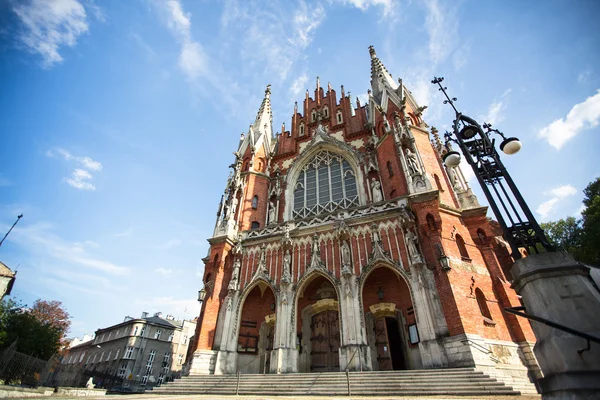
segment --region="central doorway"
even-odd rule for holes
[[[402,348],[403,347],[397,319],[390,317],[382,317],[375,318],[374,323],[375,344],[377,351],[377,359],[380,370],[401,370],[406,369],[405,360]]]
[[[340,343],[339,320],[338,311],[328,310],[319,313],[312,316],[311,321],[311,372],[316,372],[339,371],[339,351]]]

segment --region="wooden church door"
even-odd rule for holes
[[[338,312],[330,310],[313,315],[311,322],[311,371],[315,372],[334,371],[339,371],[339,351],[340,343],[339,320]]]

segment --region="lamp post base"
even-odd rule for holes
[[[567,252],[551,252],[533,255],[516,261],[511,271],[514,278],[513,288],[521,295],[528,314],[537,316],[580,332],[595,336],[600,336],[600,320],[596,317],[600,306],[600,294],[589,277],[589,268],[574,260]],[[589,343],[586,339],[532,320],[531,324],[537,339],[534,351],[544,377],[538,381],[544,400],[552,399],[585,400],[595,398],[600,392],[600,346],[596,343]]]

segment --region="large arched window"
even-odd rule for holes
[[[456,243],[462,259],[465,261],[470,261],[470,258],[468,252],[466,248],[465,242],[461,235],[457,234],[455,237]]]
[[[492,316],[489,309],[487,305],[487,300],[483,292],[478,288],[476,288],[475,292],[475,296],[482,316],[490,320],[491,321],[493,321]]]
[[[347,160],[337,154],[326,151],[322,151],[309,161],[301,171],[294,185],[293,208],[293,218],[303,218],[324,213],[333,212],[337,210],[359,205],[356,178],[354,172]]]

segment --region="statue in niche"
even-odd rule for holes
[[[446,167],[446,170],[448,174],[449,179],[452,185],[455,190],[459,190],[461,189],[459,180],[456,172],[455,167]]]
[[[276,201],[272,201],[270,202],[269,215],[269,224],[277,223],[276,222],[277,218],[276,213]]]
[[[342,265],[346,268],[350,266],[351,264],[351,251],[347,241],[343,241],[341,247],[341,251]]]
[[[239,259],[235,259],[237,260],[234,262],[232,278],[231,279],[228,288],[230,290],[237,290],[237,286],[239,281],[239,276],[241,265],[241,263]]]
[[[284,256],[283,263],[282,282],[286,282],[287,283],[290,281],[291,277],[290,271],[291,267],[291,255],[289,249],[287,249]]]
[[[417,262],[421,262],[421,257],[417,247],[417,243],[418,239],[414,232],[408,230],[405,235],[405,240],[407,247],[409,258],[412,263]]]
[[[419,175],[421,174],[421,170],[419,166],[418,165],[418,161],[416,155],[407,147],[405,151],[406,160],[410,175]]]
[[[371,153],[367,156],[368,160],[368,171],[378,171],[376,160],[376,155],[373,153]]]
[[[235,217],[235,212],[236,212],[239,200],[238,201],[237,197],[234,197],[232,201],[232,203],[229,214],[229,217]]]
[[[383,201],[383,198],[381,188],[381,183],[377,180],[374,178],[372,178],[371,185],[372,192],[373,198],[373,202],[375,203]]]

